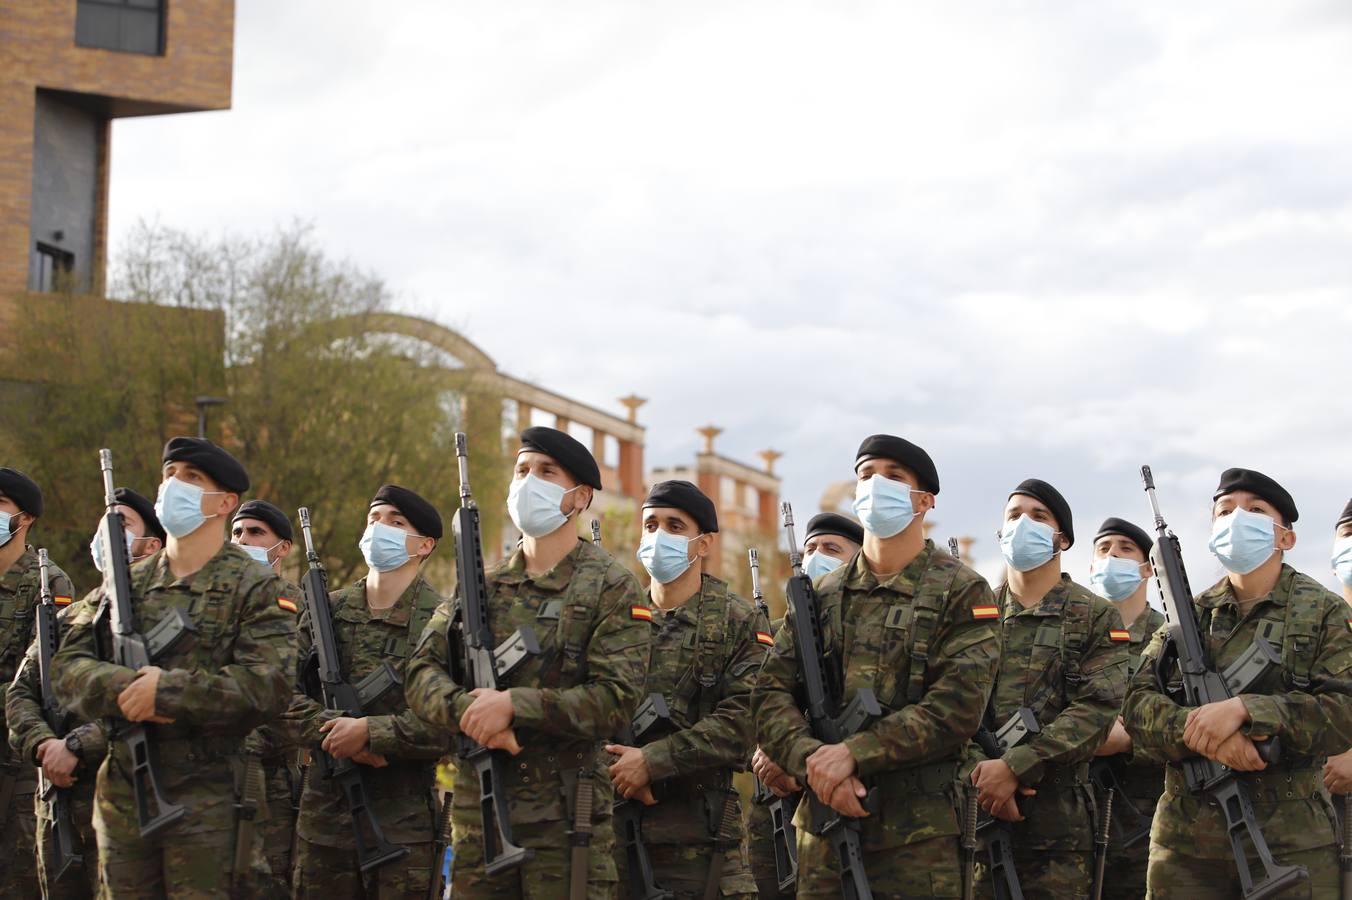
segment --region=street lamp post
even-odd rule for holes
[[[207,435],[207,408],[213,406],[221,406],[227,402],[227,398],[199,395],[194,399],[198,415],[198,437],[206,439]]]

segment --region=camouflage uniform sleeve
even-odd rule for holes
[[[448,630],[452,616],[453,600],[443,600],[438,606],[420,638],[406,668],[405,696],[409,707],[417,716],[444,732],[454,735],[459,734],[459,721],[469,703],[468,692],[451,678],[448,668],[449,659]]]
[[[313,748],[320,743],[322,736],[319,729],[323,722],[337,715],[325,710],[322,704],[303,692],[299,683],[302,669],[307,665],[313,644],[313,635],[310,627],[308,606],[302,606],[295,637],[296,655],[296,667],[292,670],[296,675],[297,686],[290,698],[290,705],[280,719],[272,726],[286,745],[308,748]]]
[[[409,708],[396,715],[368,716],[369,746],[372,752],[391,758],[415,760],[434,760],[440,758],[451,750],[446,736],[421,719]]]
[[[38,648],[36,638],[30,645],[4,698],[4,710],[9,733],[8,737],[10,746],[21,760],[36,764],[36,748],[45,741],[58,737],[43,716],[38,666]]]
[[[1079,684],[1066,683],[1067,706],[1050,722],[1043,724],[1040,734],[1004,753],[1003,758],[1023,785],[1035,785],[1041,781],[1048,765],[1073,765],[1090,760],[1109,732],[1122,705],[1131,660],[1128,641],[1113,641],[1109,631],[1123,630],[1120,614],[1105,601],[1099,601],[1091,624],[1089,642],[1080,664],[1081,679]]]
[[[635,617],[633,607],[647,605],[634,576],[613,561],[598,601],[598,620],[586,647],[586,682],[566,688],[513,687],[509,689],[514,709],[514,726],[533,728],[545,733],[594,740],[611,737],[623,730],[640,699],[648,664],[651,626],[648,619]]]
[[[978,607],[995,607],[989,586],[978,577],[953,594],[946,609],[947,615],[929,652],[925,690],[922,699],[885,716],[866,729],[844,740],[854,756],[861,778],[884,771],[952,756],[961,750],[978,729],[1000,663],[1000,639],[992,620],[977,618],[973,611]]]
[[[99,659],[94,623],[95,616],[103,599],[102,591],[98,590],[87,597],[68,616],[68,625],[53,660],[53,690],[61,705],[81,718],[89,721],[121,715],[116,701],[119,694],[135,677],[135,673],[130,669]]]
[[[765,659],[765,646],[756,639],[759,617],[744,619],[738,630],[736,648],[723,673],[723,697],[712,711],[693,725],[644,746],[642,751],[652,781],[659,781],[705,769],[746,770],[754,731],[751,713],[751,698],[757,672]]]
[[[92,772],[96,772],[108,750],[108,735],[101,723],[97,722],[88,722],[72,728],[70,733],[76,734],[79,739],[81,748],[81,761],[84,767]]]
[[[1258,738],[1280,736],[1285,750],[1297,756],[1320,757],[1342,753],[1352,742],[1352,682],[1352,630],[1347,609],[1340,599],[1330,597],[1324,612],[1318,655],[1310,669],[1310,685],[1307,689],[1275,694],[1240,694],[1241,699],[1250,715],[1250,722],[1244,726],[1244,733]]]
[[[793,626],[794,615],[791,608],[775,635],[775,642],[756,678],[752,700],[756,729],[756,738],[765,754],[801,782],[805,784],[806,758],[823,744],[813,735],[795,697],[799,682],[799,670]]]
[[[1124,725],[1132,740],[1132,760],[1158,763],[1176,762],[1193,755],[1184,745],[1183,736],[1188,709],[1179,705],[1159,690],[1155,675],[1155,662],[1162,649],[1167,630],[1162,628],[1155,635],[1141,657],[1140,664],[1129,686],[1122,710]]]
[[[17,683],[20,672],[16,672],[16,678],[11,682],[0,680],[0,727],[0,731],[9,730],[11,738],[11,746],[22,755],[19,745],[13,743],[12,738],[14,730],[13,713],[9,712],[9,702],[10,692]],[[69,577],[58,567],[52,566],[49,570],[49,585],[54,597],[74,598],[74,589]],[[37,687],[36,675],[34,675],[32,697],[37,697],[38,719],[42,719],[40,712],[40,691]],[[28,652],[32,655],[34,660],[31,666],[36,668],[36,648],[30,644]],[[32,628],[32,640],[37,639],[36,620],[34,617]],[[0,744],[0,760],[6,755],[4,747]],[[38,577],[35,571],[33,578]]]
[[[250,587],[240,606],[240,619],[230,662],[214,673],[197,670],[170,669],[161,673],[155,700],[156,713],[184,723],[228,733],[247,734],[252,729],[281,715],[291,700],[295,654],[293,614],[279,606],[278,598],[286,595],[285,582],[274,576],[262,580]]]

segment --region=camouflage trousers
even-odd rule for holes
[[[81,864],[72,864],[60,880],[53,880],[58,873],[54,869],[58,862],[49,858],[54,850],[50,840],[55,824],[49,815],[49,804],[36,798],[36,854],[38,875],[43,897],[47,900],[88,900],[98,896],[99,884],[97,838],[92,824],[93,806],[92,789],[82,790],[78,783],[71,792],[71,813],[79,844],[76,849],[81,855]]]
[[[36,828],[33,791],[30,787],[26,792],[13,794],[9,809],[0,811],[0,893],[6,898],[24,899],[41,897],[37,873],[34,839]]]
[[[234,829],[181,834],[175,833],[172,826],[164,836],[148,840],[134,838],[125,842],[112,840],[107,832],[99,831],[100,897],[106,900],[158,900],[165,897],[180,900],[227,900],[237,895],[252,896],[258,894],[258,883],[251,872],[249,881],[240,886],[234,884],[233,862],[235,843]]]
[[[1148,838],[1144,838],[1128,848],[1109,845],[1102,896],[1104,900],[1143,900],[1146,894],[1146,880],[1150,849]]]
[[[289,771],[285,763],[263,765],[267,816],[260,822],[256,838],[261,844],[276,889],[271,896],[282,898],[289,896],[289,888],[292,878],[292,858],[297,812],[294,804],[300,785],[293,782],[301,773]]]
[[[673,900],[697,900],[704,897],[714,849],[710,843],[691,845],[649,844],[648,849],[653,869],[655,884],[672,895]],[[718,896],[725,898],[742,898],[753,900],[757,897],[757,887],[752,876],[746,846],[739,844],[723,851],[723,868],[719,882]],[[620,886],[620,895],[631,900],[643,900],[628,897],[627,884],[627,865],[622,851],[617,851],[615,857]]]
[[[432,872],[432,845],[429,841],[405,845],[412,851],[400,860],[388,863],[365,873],[361,872],[357,864],[355,851],[316,844],[301,838],[297,846],[292,896],[298,900],[397,900],[427,900]]]
[[[864,853],[865,869],[873,895],[878,900],[922,900],[960,897],[962,881],[960,843],[956,835],[932,838],[883,850]],[[842,891],[838,867],[830,841],[800,829],[798,833],[799,880],[797,886],[797,898],[839,898]]]
[[[513,835],[518,844],[533,851],[533,857],[523,865],[492,876],[484,873],[483,836],[479,828],[467,828],[456,824],[453,829],[452,893],[456,899],[481,898],[488,900],[561,900],[568,897],[571,868],[571,855],[566,822],[514,823]],[[614,900],[618,894],[617,873],[613,857],[614,839],[611,819],[605,818],[595,823],[589,851],[588,900]]]
[[[795,892],[792,886],[788,891],[780,892],[778,885],[778,874],[775,858],[773,825],[769,806],[752,802],[747,804],[746,827],[750,867],[761,899],[768,900],[793,897]]]
[[[1016,843],[1013,854],[1013,863],[1025,896],[1029,898],[1056,898],[1060,900],[1082,900],[1089,897],[1092,889],[1093,853],[1088,851],[1022,848]],[[983,865],[978,867],[977,896],[988,900],[994,896],[987,868]]]
[[[1148,896],[1152,900],[1238,900],[1242,897],[1235,862],[1231,859],[1206,859],[1196,858],[1152,842],[1149,853]],[[1306,866],[1310,876],[1309,881],[1278,895],[1282,900],[1334,900],[1339,897],[1340,884],[1336,847],[1327,847],[1282,853],[1277,856],[1279,864]]]

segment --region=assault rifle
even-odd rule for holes
[[[1229,699],[1234,695],[1223,673],[1216,670],[1211,660],[1197,618],[1178,539],[1167,526],[1160,511],[1150,466],[1142,466],[1141,475],[1154,518],[1157,538],[1149,556],[1165,609],[1169,630],[1157,662],[1157,677],[1163,680],[1176,668],[1182,680],[1176,702],[1191,708]],[[1188,789],[1195,794],[1206,795],[1225,817],[1228,836],[1245,900],[1258,900],[1276,895],[1310,878],[1306,867],[1278,865],[1271,853],[1254,812],[1248,779],[1212,759],[1198,756],[1180,762]],[[1278,736],[1254,742],[1260,756],[1270,765],[1276,764],[1281,756]],[[1259,881],[1254,879],[1255,862],[1261,870]]]
[[[627,872],[627,897],[631,900],[670,900],[674,895],[656,883],[650,856],[642,834],[642,822],[645,806],[641,800],[617,797],[613,809],[613,823],[617,841],[625,855]],[[636,748],[650,742],[673,725],[668,706],[660,693],[652,693],[638,707],[629,727],[618,736],[619,743]]]
[[[55,697],[51,685],[52,657],[59,645],[59,629],[55,599],[50,586],[48,551],[39,548],[40,596],[36,619],[39,681],[43,718],[59,739],[65,736],[68,716]],[[72,866],[81,866],[83,861],[73,819],[69,788],[59,788],[48,780],[40,766],[38,772],[38,795],[50,804],[53,827],[47,838],[51,881],[59,882]]]
[[[1012,828],[1009,823],[982,812],[978,817],[976,832],[986,851],[995,900],[1023,900],[1024,895],[1013,860]],[[1040,732],[1040,726],[1032,710],[1027,707],[1020,707],[1009,720],[996,731],[992,731],[984,721],[973,738],[987,759],[1000,759],[1006,751],[1020,744],[1027,738]],[[974,878],[974,873],[969,869],[968,876],[969,884]],[[987,720],[991,716],[988,706]]]
[[[467,440],[464,433],[456,433],[455,442],[459,474],[461,503],[453,518],[458,594],[458,601],[448,632],[450,676],[467,691],[480,688],[500,690],[504,679],[531,657],[541,652],[534,630],[524,625],[495,648],[489,620],[488,597],[483,557],[480,513],[471,491],[468,472]],[[505,791],[508,753],[501,750],[490,750],[462,733],[458,741],[458,756],[473,767],[480,792],[480,810],[484,843],[485,873],[492,875],[527,862],[534,852],[515,843]]]
[[[779,890],[783,893],[791,891],[797,879],[796,829],[792,821],[801,796],[796,794],[781,798],[777,796],[757,778],[753,796],[753,803],[767,807],[770,813],[773,831],[773,846]],[[750,548],[748,552],[751,578],[753,604],[769,624],[769,611],[760,585],[758,554],[757,548]]]
[[[825,664],[826,652],[820,618],[820,602],[811,581],[802,571],[802,556],[795,536],[791,504],[781,503],[782,522],[786,533],[791,572],[786,588],[787,603],[792,619],[798,666],[806,702],[804,713],[813,736],[828,745],[841,743],[845,738],[862,730],[883,713],[872,689],[860,688],[847,704],[844,700],[844,672]],[[872,900],[872,893],[863,863],[858,819],[841,816],[808,789],[805,793],[809,806],[810,831],[830,842],[838,864],[844,900]],[[871,790],[863,802],[866,808],[876,806],[876,793]]]
[[[302,587],[313,643],[311,655],[306,661],[303,682],[308,696],[343,716],[361,718],[373,703],[400,683],[399,675],[387,661],[355,686],[344,677],[338,652],[325,569],[314,545],[309,508],[302,507],[298,511],[308,564]],[[338,759],[316,747],[313,756],[316,773],[338,785],[348,807],[360,871],[365,872],[402,858],[410,852],[408,848],[391,843],[384,836],[379,822],[370,806],[370,798],[361,768],[352,759]]]

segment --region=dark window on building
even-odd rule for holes
[[[75,39],[78,46],[154,55],[162,54],[164,47],[164,0],[77,0],[76,31]]]
[[[42,292],[52,292],[64,289],[72,275],[74,268],[74,255],[67,251],[39,242],[35,247],[30,273],[30,290]]]

